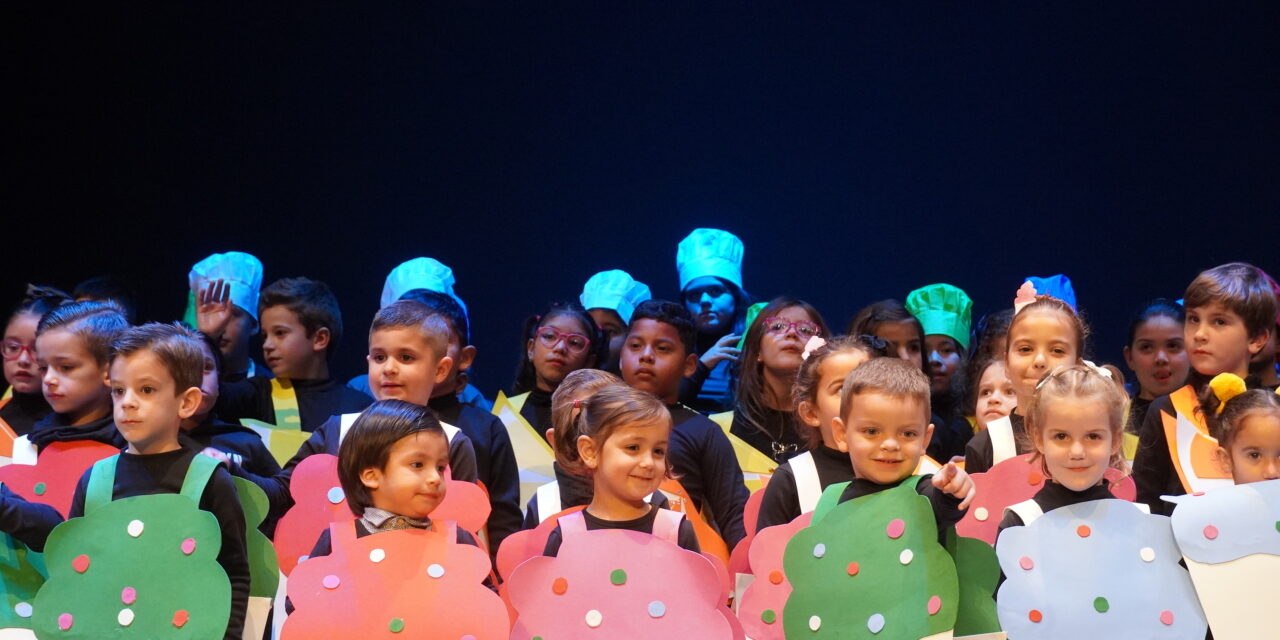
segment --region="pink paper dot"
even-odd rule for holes
[[[1170,610],[1165,610],[1160,613],[1159,619],[1164,625],[1169,626],[1173,624],[1174,620],[1174,615]]]
[[[935,595],[928,600],[927,607],[929,615],[936,615],[940,611],[942,603],[940,597]]]
[[[902,536],[905,530],[905,522],[901,519],[893,519],[888,525],[886,531],[887,535],[892,539],[897,539]]]
[[[325,588],[330,590],[335,589],[339,586],[340,582],[340,578],[338,576],[330,574],[323,578],[322,583]]]
[[[1204,528],[1203,533],[1204,537],[1209,540],[1213,540],[1217,538],[1219,534],[1219,530],[1213,525],[1208,525]]]
[[[73,570],[79,573],[85,573],[90,565],[90,559],[88,555],[82,554],[73,559]]]
[[[121,597],[122,603],[126,605],[133,605],[137,596],[136,591],[133,587],[126,587],[122,590]]]
[[[1019,566],[1024,570],[1030,570],[1034,568],[1034,562],[1030,557],[1024,556],[1019,559]]]
[[[58,618],[58,625],[60,630],[65,631],[70,630],[74,622],[73,617],[70,613],[62,613]]]
[[[191,555],[194,551],[196,547],[196,541],[192,538],[186,538],[181,544],[181,548],[182,552],[186,555]]]

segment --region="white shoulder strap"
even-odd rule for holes
[[[1005,509],[1015,512],[1023,521],[1024,525],[1029,525],[1035,520],[1042,516],[1044,512],[1038,504],[1032,499],[1024,501],[1010,506]]]
[[[1016,442],[1010,418],[1006,416],[990,422],[987,427],[990,437],[993,453],[992,466],[1006,460],[1017,456]]]
[[[460,429],[448,423],[441,421],[440,424],[445,433],[447,441],[450,445],[458,433],[460,433]]]
[[[358,413],[349,413],[340,415],[340,423],[339,444],[344,441],[350,429],[360,414]]]
[[[32,443],[27,435],[23,435],[14,440],[12,454],[12,462],[16,464],[22,464],[35,465],[37,461],[37,447]]]
[[[562,511],[561,499],[558,482],[555,481],[538,486],[536,492],[539,523]]]
[[[789,463],[794,476],[798,501],[801,513],[809,513],[814,510],[822,493],[822,488],[812,453],[807,451],[790,459]]]

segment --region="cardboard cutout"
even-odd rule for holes
[[[1001,631],[994,598],[1000,576],[1000,569],[994,549],[982,540],[960,536],[954,528],[947,532],[945,548],[955,564],[958,577],[959,603],[954,632],[956,638],[985,638]]]
[[[491,412],[502,421],[510,438],[515,455],[520,478],[520,505],[527,505],[539,486],[555,481],[553,466],[555,456],[544,435],[539,433],[519,413],[529,394],[522,394],[509,399],[503,392],[499,391]]]
[[[0,617],[0,630],[11,629],[31,629],[32,604],[39,590],[46,580],[48,573],[45,567],[43,554],[31,551],[23,544],[7,534],[0,534]]]
[[[245,539],[251,577],[251,583],[243,637],[247,640],[263,639],[272,600],[278,588],[280,573],[275,550],[271,542],[258,528],[269,512],[268,498],[261,488],[250,481],[233,476],[239,500],[245,517],[246,531]]]
[[[1215,488],[1231,486],[1231,478],[1217,462],[1218,443],[1210,434],[1203,416],[1199,411],[1199,403],[1194,388],[1189,384],[1168,395],[1174,411],[1173,417],[1162,411],[1160,415],[1165,432],[1171,460],[1186,492],[1190,493],[1206,491]]]
[[[997,595],[999,621],[1012,639],[1071,640],[1099,638],[1204,640],[1206,621],[1187,572],[1177,564],[1180,558],[1167,517],[1148,515],[1135,504],[1112,498],[1075,504],[1050,511],[1025,526],[1004,529],[995,550],[1006,578]]]
[[[541,522],[534,528],[515,532],[506,538],[499,549],[496,558],[496,568],[502,579],[507,580],[515,568],[527,560],[541,556],[545,549],[547,540],[551,532],[556,528],[559,517],[585,509],[585,504],[560,511]]]
[[[744,508],[744,526],[746,533],[745,537],[735,546],[731,553],[728,568],[731,574],[742,575],[748,575],[753,573],[750,562],[750,550],[757,532],[756,527],[759,517],[759,513],[764,495],[764,487],[750,494]],[[763,486],[767,487],[767,479]]]
[[[297,427],[281,427],[257,420],[245,418],[240,420],[242,425],[251,429],[257,433],[277,463],[283,467],[298,451],[311,435]]]
[[[310,553],[320,535],[331,523],[353,521],[355,517],[348,506],[345,495],[337,479],[337,457],[329,454],[316,454],[306,458],[295,467],[290,483],[290,493],[296,503],[280,520],[276,528],[275,547],[280,571],[288,577],[302,557]]]
[[[1274,636],[1280,628],[1280,611],[1275,602],[1275,584],[1280,572],[1280,479],[1217,489],[1201,495],[1190,495],[1164,498],[1178,505],[1171,518],[1173,531],[1216,640],[1248,640]]]
[[[54,506],[65,518],[70,510],[76,486],[82,476],[94,463],[119,453],[119,449],[100,442],[82,440],[78,441],[55,442],[46,447],[33,465],[15,463],[0,468],[0,482],[27,500]]]
[[[786,576],[783,560],[786,546],[795,534],[810,525],[812,513],[807,513],[799,516],[790,523],[768,527],[756,533],[754,542],[750,547],[751,565],[758,573],[743,593],[738,605],[738,616],[747,635],[754,640],[781,640],[784,636],[784,607],[792,591],[792,587]]]
[[[722,430],[730,442],[743,472],[744,482],[749,492],[753,493],[762,489],[767,478],[773,474],[779,464],[731,432],[733,411],[714,414],[709,416]]]
[[[667,508],[673,511],[686,514],[686,518],[693,527],[701,549],[703,553],[715,558],[723,567],[728,565],[730,558],[727,544],[719,534],[707,521],[695,506],[687,491],[677,480],[669,478],[661,483],[660,490],[667,496],[669,503]]]

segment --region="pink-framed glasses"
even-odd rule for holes
[[[562,332],[552,326],[543,326],[536,330],[535,335],[539,343],[547,349],[554,349],[562,340],[570,353],[582,353],[590,344],[590,339],[582,334]]]

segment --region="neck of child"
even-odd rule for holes
[[[763,371],[764,385],[763,403],[769,408],[781,411],[794,411],[794,404],[791,397],[791,383],[794,379],[795,371],[791,371],[790,378],[781,373],[776,373],[766,367]]]
[[[178,441],[176,432],[149,441],[141,442],[129,442],[127,450],[129,453],[137,455],[152,455],[171,452],[180,449],[181,446]]]
[[[546,380],[540,376],[536,376],[535,386],[538,390],[550,393],[554,392],[557,386]]]
[[[1277,374],[1275,362],[1273,361],[1266,364],[1258,374],[1262,385],[1268,387],[1276,387],[1280,382],[1280,375]]]
[[[329,378],[329,371],[327,363],[322,357],[305,363],[301,366],[290,376],[285,376],[292,379],[309,380],[324,380]]]
[[[97,421],[108,416],[112,413],[112,405],[108,403],[104,405],[92,407],[76,414],[68,414],[67,418],[69,426],[83,426]]]
[[[193,430],[199,426],[204,421],[208,414],[194,415],[188,418],[182,419],[180,423],[180,430],[184,432],[188,432]]]
[[[591,502],[586,509],[593,516],[603,520],[614,521],[627,521],[636,519],[648,514],[652,506],[644,500],[635,501],[610,494],[606,491],[601,491],[598,484]]]

